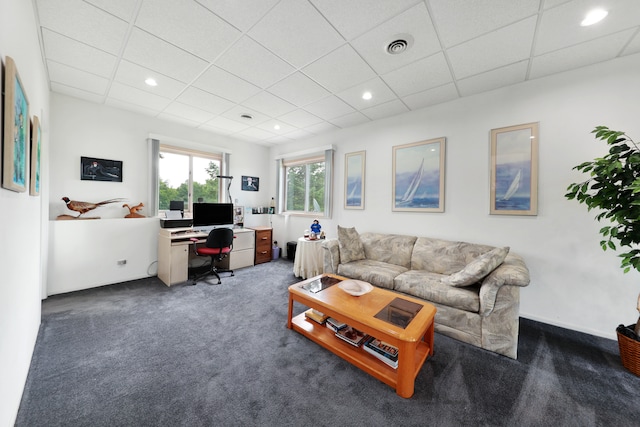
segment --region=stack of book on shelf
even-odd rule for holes
[[[365,340],[368,336],[364,333],[350,326],[347,326],[337,331],[335,335],[339,338],[345,341],[354,346],[359,347]]]
[[[394,369],[397,369],[398,363],[398,349],[391,345],[377,339],[373,337],[369,337],[365,342],[362,347],[363,349]]]
[[[326,319],[326,326],[336,332],[348,326],[346,325],[348,324],[339,321],[333,318],[330,317]]]
[[[325,324],[326,320],[330,317],[317,310],[313,309],[308,309],[305,313],[305,317],[314,321],[320,324]]]

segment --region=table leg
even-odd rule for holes
[[[287,327],[288,329],[292,329],[293,306],[293,298],[291,294],[289,294],[288,316],[287,323]]]
[[[414,384],[415,356],[417,343],[404,341],[399,344],[398,349],[399,353],[398,358],[396,393],[403,398],[410,398],[414,392]]]

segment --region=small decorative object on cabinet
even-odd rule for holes
[[[122,201],[124,199],[113,199],[107,200],[100,202],[95,203],[71,200],[67,197],[63,197],[62,199],[65,203],[68,209],[79,212],[78,216],[64,215],[59,215],[56,219],[98,219],[101,217],[86,217],[80,218],[80,216],[100,206],[108,204]]]
[[[137,205],[131,207],[127,204],[123,204],[122,207],[125,208],[129,209],[129,214],[126,215],[125,218],[145,218],[145,216],[137,212],[142,209],[144,206],[142,202]]]
[[[255,264],[270,262],[272,258],[272,228],[263,226],[258,226],[254,227],[250,227],[255,231]]]

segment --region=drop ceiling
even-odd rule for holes
[[[52,91],[260,144],[274,145],[298,140],[541,77],[640,52],[640,1],[634,0],[208,0],[34,0],[43,57]],[[609,10],[606,19],[588,28],[579,23],[594,6]],[[409,44],[403,53],[392,55],[386,51],[387,44],[400,38]],[[158,82],[154,88],[144,83],[150,76]],[[369,101],[361,97],[367,91],[373,95]]]

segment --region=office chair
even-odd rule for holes
[[[190,239],[193,243],[195,254],[198,256],[207,256],[211,258],[210,269],[205,273],[198,275],[193,278],[193,285],[207,276],[212,275],[218,277],[218,284],[221,284],[221,279],[219,273],[224,272],[229,272],[234,276],[233,270],[222,270],[217,268],[215,263],[223,260],[232,251],[234,235],[233,230],[229,228],[219,228],[211,230],[206,241],[205,246],[198,247],[197,243],[198,239],[194,237]]]

